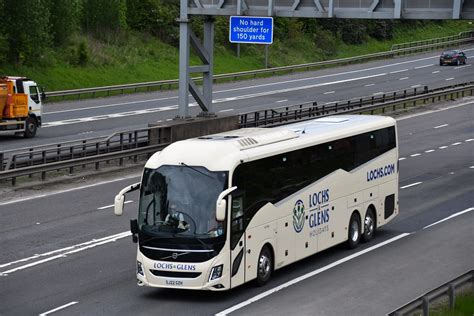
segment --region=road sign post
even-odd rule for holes
[[[231,16],[229,26],[229,41],[232,43],[243,43],[260,44],[264,44],[268,45],[273,43],[273,18],[271,17],[236,16]]]

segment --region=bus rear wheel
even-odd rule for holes
[[[362,235],[362,242],[366,243],[372,240],[375,232],[375,218],[374,211],[370,208],[369,208],[366,213],[364,221],[364,232]]]
[[[350,220],[348,232],[348,240],[347,245],[349,249],[353,249],[357,247],[359,243],[361,236],[361,228],[360,219],[357,213],[353,213]]]
[[[273,268],[273,258],[270,249],[266,245],[261,251],[259,257],[258,256],[257,271],[257,282],[258,286],[262,286],[266,284],[269,280],[271,276]]]

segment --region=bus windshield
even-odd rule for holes
[[[156,169],[145,169],[141,188],[138,221],[140,231],[152,236],[206,238],[224,236],[225,224],[215,220],[217,196],[226,188],[227,172],[212,172],[203,167],[190,166],[183,164],[179,166],[164,165]]]

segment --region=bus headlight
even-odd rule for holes
[[[142,275],[140,276],[144,276],[144,272],[142,263],[139,261],[137,261],[137,274]]]
[[[223,268],[223,264],[216,266],[212,268],[210,275],[209,280],[210,281],[218,279],[222,276]]]

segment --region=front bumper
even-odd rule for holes
[[[137,260],[142,263],[143,271],[144,275],[137,273],[137,282],[139,286],[145,286],[161,288],[189,289],[194,290],[208,290],[217,291],[228,290],[230,287],[230,271],[228,262],[224,262],[225,254],[220,254],[207,262],[194,263],[160,261],[152,260],[138,253]],[[210,281],[209,279],[212,268],[222,264],[224,269],[220,278]]]

